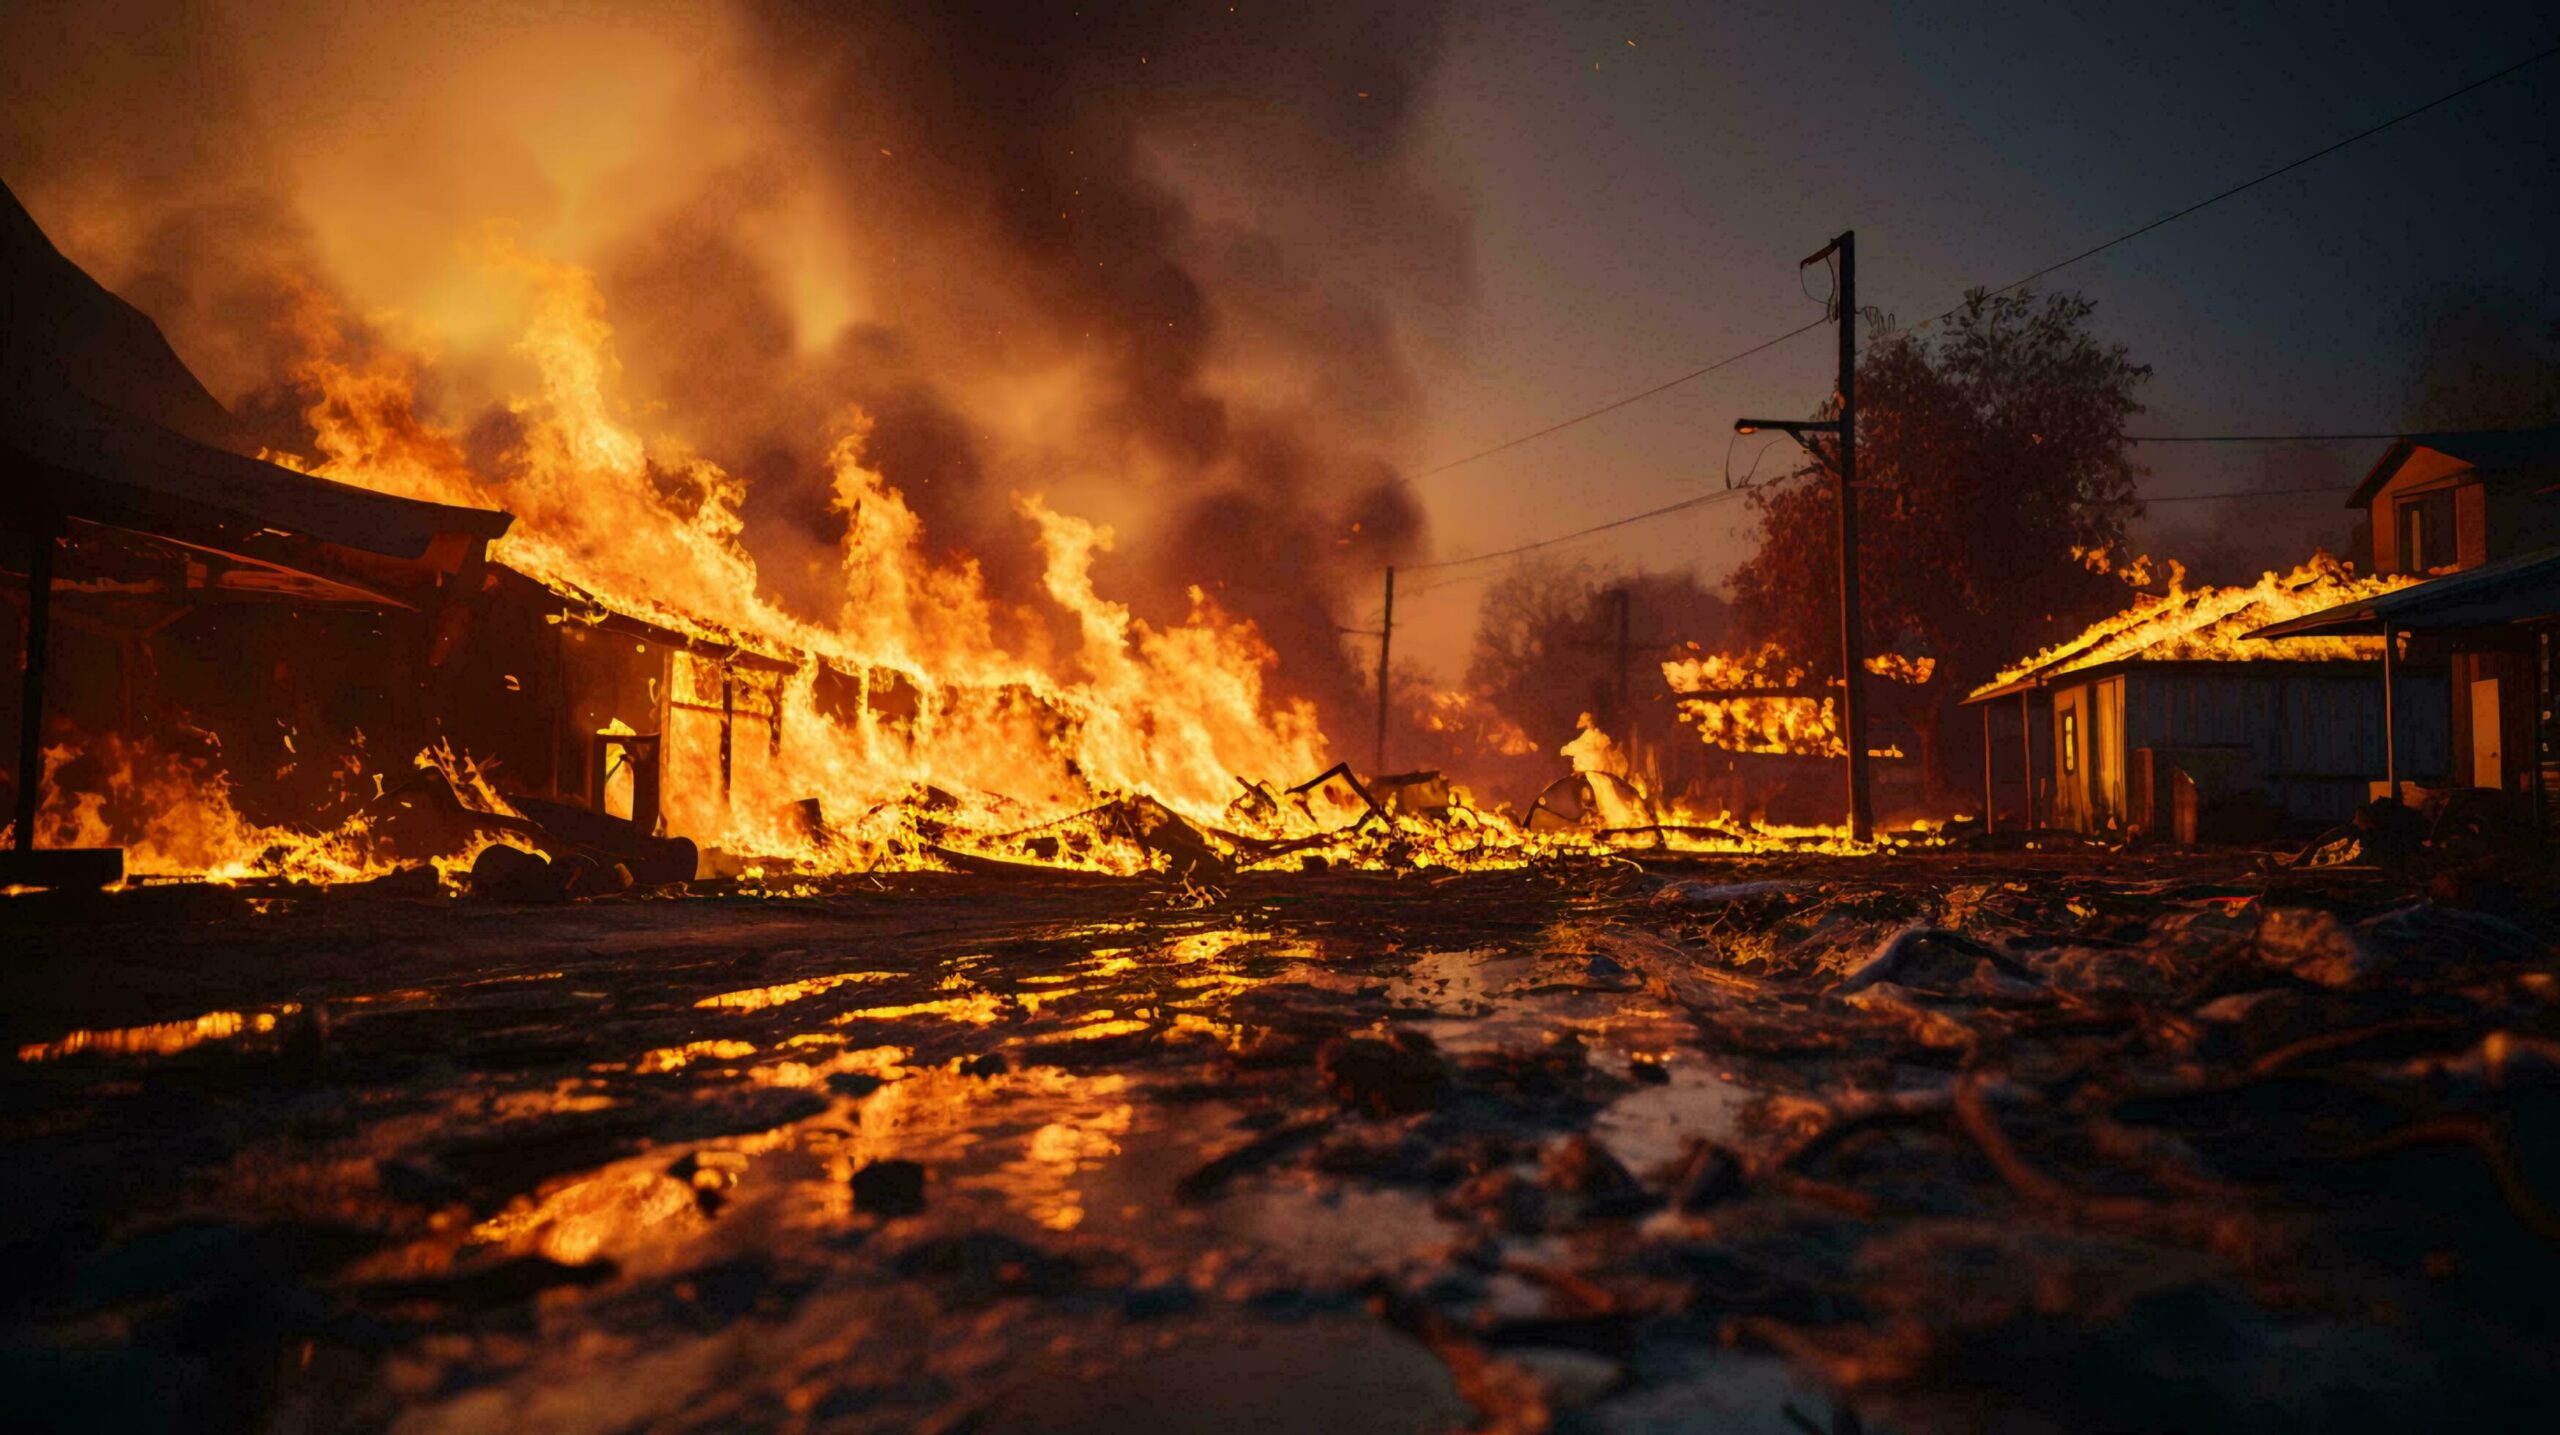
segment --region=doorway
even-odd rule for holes
[[[2503,788],[2505,784],[2502,743],[2504,730],[2503,716],[2500,704],[2500,681],[2494,677],[2473,680],[2470,685],[2471,770],[2470,786],[2486,788]]]

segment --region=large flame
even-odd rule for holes
[[[831,854],[790,805],[815,796],[829,813],[865,813],[927,788],[960,807],[955,820],[988,828],[1033,826],[1117,794],[1143,794],[1196,821],[1219,820],[1247,777],[1315,772],[1325,766],[1325,746],[1310,707],[1266,692],[1272,656],[1250,624],[1231,619],[1196,587],[1186,620],[1156,628],[1096,591],[1091,570],[1113,533],[1024,495],[1016,500],[1046,555],[1042,589],[1077,637],[1071,651],[1050,659],[1008,651],[996,641],[998,609],[972,563],[937,560],[915,511],[863,458],[868,419],[848,410],[830,449],[836,506],[844,519],[839,607],[831,621],[807,621],[771,600],[739,538],[742,485],[717,465],[673,443],[643,439],[614,407],[612,333],[589,274],[496,245],[492,266],[531,287],[531,317],[518,349],[539,382],[510,406],[521,427],[497,475],[474,470],[462,440],[419,412],[417,360],[379,347],[357,358],[342,316],[308,292],[293,318],[308,353],[298,376],[318,396],[308,409],[325,477],[413,497],[509,509],[519,520],[490,556],[579,600],[794,664],[772,695],[791,739],[766,760],[734,769],[725,802],[707,750],[678,749],[668,776],[671,818],[711,847],[869,866],[914,856],[882,826],[837,825]],[[919,694],[915,720],[901,732],[828,720],[814,700],[820,664],[851,672],[891,672]]]

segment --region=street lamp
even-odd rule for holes
[[[1838,421],[1803,421],[1755,418],[1737,420],[1733,429],[1738,436],[1748,436],[1766,430],[1784,433],[1795,440],[1811,456],[1827,470],[1832,470],[1831,460],[1807,438],[1808,434],[1838,434],[1842,428]]]

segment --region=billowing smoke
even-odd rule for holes
[[[349,318],[429,349],[446,420],[502,446],[510,335],[474,276],[489,235],[596,272],[641,426],[682,439],[747,481],[745,540],[778,598],[824,610],[839,530],[823,455],[854,409],[871,423],[867,452],[949,556],[976,560],[999,599],[1035,593],[1040,569],[1016,493],[1116,525],[1123,539],[1098,576],[1148,614],[1179,611],[1191,586],[1258,624],[1282,658],[1279,686],[1316,699],[1337,731],[1360,684],[1336,633],[1384,564],[1416,550],[1423,520],[1398,471],[1419,405],[1404,349],[1467,302],[1470,240],[1459,208],[1416,163],[1411,137],[1447,19],[1440,4],[1401,0],[1325,8],[1264,4],[650,4],[530,19],[487,0],[432,12],[290,4],[245,8],[156,2],[14,6],[0,29],[14,101],[0,124],[0,167],[66,250],[158,317],[215,391],[260,424],[290,424],[289,347],[274,320],[296,283],[330,296]]]

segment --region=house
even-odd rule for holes
[[[2560,693],[2560,546],[2453,572],[2420,584],[2362,598],[2257,629],[2252,638],[2279,641],[2346,634],[2372,634],[2372,640],[2443,648],[2450,666],[2446,714],[2452,742],[2451,779],[2460,786],[2529,796],[2546,826],[2560,815],[2560,728],[2552,716]]]
[[[242,628],[265,629],[276,656],[314,648],[366,652],[368,624],[385,611],[434,615],[460,574],[511,524],[505,513],[410,500],[325,481],[236,452],[254,444],[178,359],[154,324],[60,255],[10,194],[0,189],[0,386],[0,563],[7,571],[0,593],[19,612],[7,629],[7,657],[21,679],[0,703],[16,739],[11,766],[13,838],[0,885],[111,882],[123,872],[119,850],[42,851],[35,844],[49,719],[63,718],[92,729],[143,724],[153,648],[192,643],[217,651]],[[219,677],[222,689],[268,699],[261,723],[272,732],[284,707],[266,681],[272,673],[244,660]]]
[[[2029,739],[2019,762],[2028,775],[2025,820],[2088,833],[2140,830],[2183,840],[2250,839],[2341,821],[2366,800],[2371,777],[2385,768],[2386,719],[2379,639],[2337,635],[2266,639],[2250,636],[2270,623],[2399,585],[2359,576],[2325,554],[2288,575],[2270,574],[2251,587],[2207,588],[2145,598],[2073,639],[2015,665],[1964,699],[1983,711],[1987,760],[1992,756],[1995,710],[2017,711]],[[2408,719],[2391,729],[2405,772],[2442,773],[2448,760],[2440,672],[2395,672],[2395,691]]]
[[[38,852],[41,771],[47,748],[76,751],[110,735],[135,763],[205,762],[245,818],[259,825],[327,826],[375,793],[373,778],[401,779],[415,754],[438,743],[478,760],[505,796],[629,820],[642,838],[663,830],[711,834],[727,826],[733,784],[749,785],[784,751],[783,685],[811,659],[671,612],[641,613],[489,557],[512,521],[507,513],[414,500],[334,482],[251,456],[259,444],[178,358],[155,324],[60,254],[13,196],[0,189],[0,280],[10,321],[0,340],[0,599],[20,620],[0,624],[0,657],[23,676],[0,696],[0,731],[9,731],[14,856],[0,886],[116,881],[125,864],[119,851]],[[911,678],[828,673],[820,708],[892,728],[916,709]],[[95,787],[55,794],[52,803],[103,801]],[[94,775],[77,762],[59,769],[77,782]]]
[[[2369,573],[2417,575],[2470,568],[2560,543],[2560,506],[2545,497],[2560,480],[2560,429],[2426,433],[2403,436],[2388,448],[2350,497],[2347,506],[2363,514],[2358,524]]]

